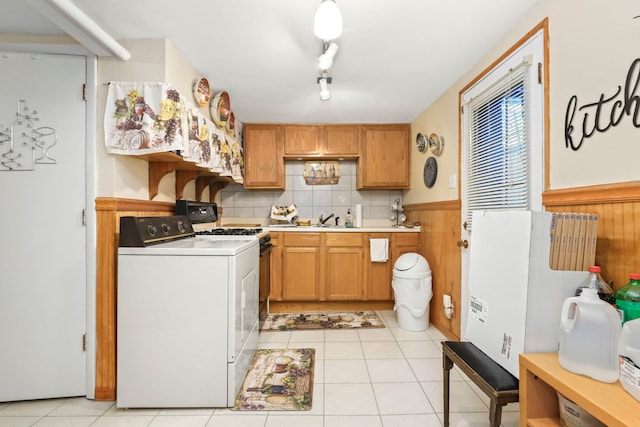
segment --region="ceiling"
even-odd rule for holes
[[[339,49],[330,72],[332,98],[328,101],[319,100],[317,57],[322,53],[322,42],[313,35],[313,18],[320,0],[113,0],[74,0],[79,7],[115,39],[166,38],[182,53],[196,70],[209,80],[213,91],[227,90],[236,119],[244,122],[315,123],[384,123],[411,122],[497,44],[526,14],[540,0],[336,0],[342,14],[344,24],[342,36],[336,40]],[[0,0],[3,12],[0,16],[0,34],[64,35],[63,31],[23,0]]]

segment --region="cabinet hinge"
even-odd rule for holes
[[[82,351],[85,352],[86,352],[87,348],[87,338],[86,334],[83,334],[82,339]]]
[[[82,86],[82,100],[85,101],[87,100],[87,87],[86,83],[83,83]]]
[[[538,84],[542,84],[542,63],[539,62],[538,65]]]
[[[86,209],[82,209],[82,225],[85,226],[86,226]]]

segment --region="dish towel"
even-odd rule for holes
[[[388,252],[389,238],[370,238],[370,256],[371,262],[388,262]]]

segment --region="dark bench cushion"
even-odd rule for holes
[[[446,341],[442,345],[449,347],[449,349],[463,360],[481,377],[493,388],[497,391],[514,390],[518,389],[519,385],[519,380],[470,342]]]

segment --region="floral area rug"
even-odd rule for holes
[[[371,311],[364,312],[324,313],[297,313],[293,314],[281,313],[275,313],[267,315],[261,323],[261,331],[279,331],[302,330],[327,329],[379,328],[385,327],[382,321],[376,313]]]
[[[232,410],[249,411],[310,410],[312,406],[312,398],[314,371],[315,349],[310,348],[302,349],[259,349],[249,369]]]

